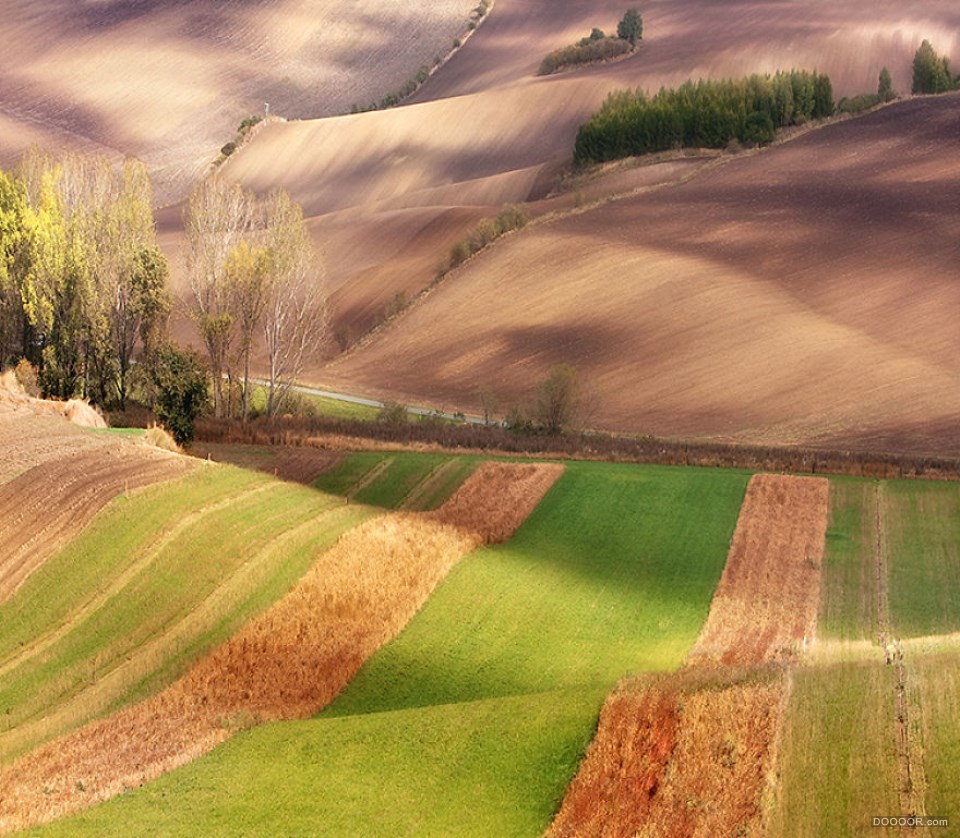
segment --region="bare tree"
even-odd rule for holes
[[[295,380],[301,375],[307,361],[318,354],[327,336],[328,324],[325,293],[322,285],[323,273],[311,242],[300,207],[292,201],[284,190],[272,192],[267,200],[265,215],[265,244],[270,257],[270,275],[267,288],[263,335],[268,364],[268,413],[271,417]]]
[[[198,185],[190,195],[184,215],[184,226],[187,243],[187,268],[193,296],[191,310],[208,352],[213,380],[215,415],[223,416],[223,378],[235,332],[232,294],[226,278],[226,267],[229,255],[250,232],[255,208],[254,198],[237,184],[231,184],[214,174]]]

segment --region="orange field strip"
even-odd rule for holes
[[[547,835],[551,838],[574,836],[706,836],[749,833],[762,828],[764,794],[768,793],[789,684],[786,666],[813,636],[819,598],[820,574],[828,516],[828,480],[778,475],[755,475],[749,484],[725,566],[707,620],[684,668],[675,675],[624,680],[605,702],[596,735]]]
[[[308,717],[323,707],[346,685],[366,658],[401,629],[457,560],[481,543],[511,534],[561,473],[557,466],[495,464],[478,469],[442,508],[432,515],[391,514],[366,522],[342,536],[287,595],[160,694],[48,744],[0,771],[0,833],[51,820],[108,798],[202,755],[243,727],[263,721]],[[494,523],[489,527],[476,517],[473,504],[487,512]]]
[[[723,572],[707,620],[688,659],[688,664],[710,661],[736,665],[751,665],[795,654],[814,639],[819,598],[821,569],[828,517],[828,480],[824,478],[801,478],[782,475],[754,475],[749,484]]]

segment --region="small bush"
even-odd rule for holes
[[[393,426],[406,424],[408,419],[408,412],[406,406],[400,403],[392,401],[387,401],[383,406],[378,413],[376,421],[381,424],[389,425]]]
[[[482,219],[472,231],[465,238],[458,241],[451,248],[449,259],[449,269],[456,267],[506,233],[523,227],[527,221],[526,211],[521,207],[516,205],[505,205],[494,219]]]
[[[15,376],[20,385],[28,396],[35,398],[40,397],[40,387],[38,369],[25,358],[22,358],[17,364],[14,371]]]
[[[237,146],[235,142],[231,141],[222,146],[220,150],[221,154],[225,157],[228,157],[233,154],[236,150]]]
[[[165,430],[162,426],[151,424],[146,428],[145,437],[147,443],[155,447],[175,453],[179,453],[182,451],[170,433]]]
[[[577,44],[561,48],[550,53],[544,58],[538,71],[538,75],[547,75],[557,72],[564,67],[580,65],[610,59],[630,52],[632,48],[630,43],[619,38],[605,37],[598,39],[588,37],[583,39]]]
[[[857,96],[849,98],[844,97],[838,102],[837,109],[840,113],[856,114],[868,110],[880,104],[882,98],[877,94],[861,94]]]

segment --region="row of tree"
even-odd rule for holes
[[[956,88],[959,81],[952,76],[948,57],[942,57],[937,54],[928,40],[924,40],[915,54],[912,66],[913,73],[912,90],[913,94],[937,94],[947,92]]]
[[[150,181],[143,164],[130,159],[117,168],[104,159],[69,154],[56,158],[37,150],[26,154],[16,172],[0,172],[0,363],[26,358],[40,370],[40,384],[45,395],[68,398],[81,393],[101,404],[126,403],[132,359],[138,345],[148,349],[159,341],[171,306],[167,286],[167,262],[157,246],[152,214]]]
[[[733,80],[687,82],[675,89],[662,89],[651,98],[641,89],[612,92],[599,112],[580,127],[575,146],[575,162],[596,162],[681,147],[723,147],[732,140],[755,144],[771,141],[776,129],[831,115],[834,110],[832,85],[827,75],[802,71],[792,71]]]
[[[170,378],[154,366],[173,360],[176,352],[162,351],[171,304],[167,261],[157,245],[150,179],[143,164],[131,159],[116,167],[104,158],[30,151],[14,172],[0,172],[0,366],[25,358],[38,369],[42,394],[59,399],[82,395],[103,406],[126,409],[135,354],[150,360],[141,379],[157,387]],[[262,200],[215,175],[200,183],[190,196],[184,212],[185,254],[191,292],[187,308],[201,335],[209,357],[215,412],[224,414],[223,380],[236,381],[242,371],[242,412],[247,415],[251,353],[262,346],[268,377],[267,411],[272,415],[309,358],[318,352],[326,333],[326,303],[318,281],[320,272],[300,207],[284,191],[275,191]]]
[[[282,190],[273,191],[264,200],[215,175],[202,182],[190,195],[184,214],[184,227],[187,246],[187,268],[191,291],[190,310],[207,349],[213,382],[214,413],[219,417],[230,412],[229,400],[224,398],[224,379],[231,385],[242,374],[241,409],[244,420],[249,412],[250,358],[257,344],[262,347],[267,375],[267,413],[272,416],[309,359],[318,354],[327,336],[327,308],[320,282],[321,270],[300,207]]]

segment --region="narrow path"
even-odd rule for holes
[[[435,467],[431,470],[415,485],[398,508],[402,510],[422,510],[422,504],[425,498],[451,474],[459,467],[461,462],[459,458],[454,458]]]
[[[918,743],[910,737],[910,701],[907,691],[907,673],[902,646],[899,637],[893,639],[889,618],[889,574],[887,553],[883,482],[877,480],[875,493],[876,523],[875,556],[877,579],[877,624],[879,644],[884,653],[886,665],[894,665],[896,674],[895,701],[896,736],[899,771],[899,796],[902,816],[910,818],[925,816],[925,782],[922,758]],[[926,830],[920,830],[919,834],[926,834]]]
[[[387,457],[361,477],[359,481],[346,493],[346,499],[351,500],[361,491],[378,479],[394,461],[394,457]]]

